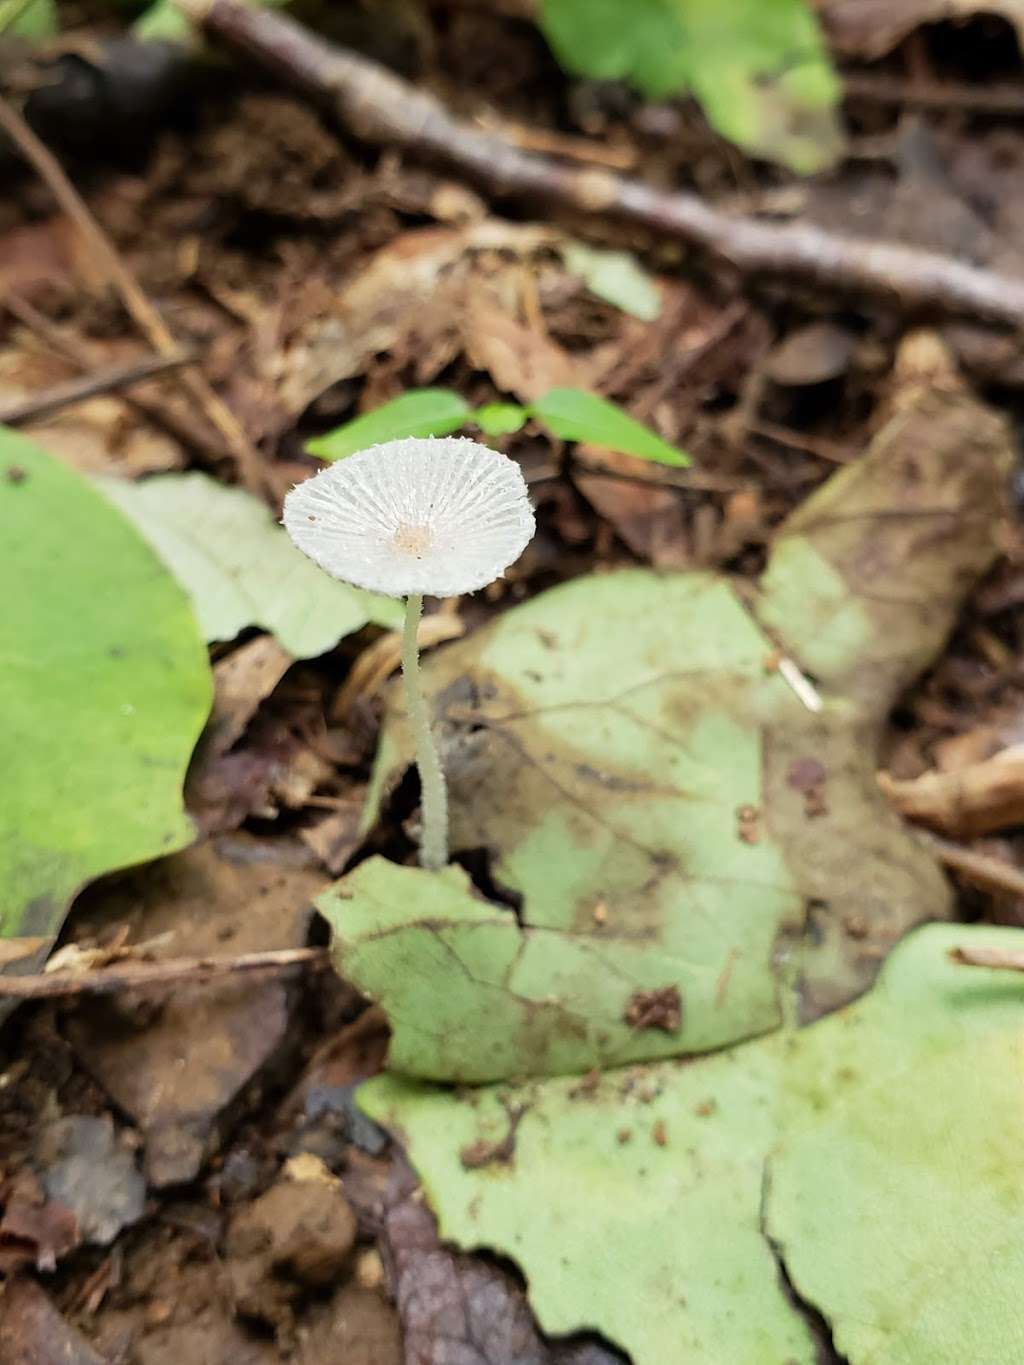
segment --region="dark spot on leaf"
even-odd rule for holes
[[[670,1033],[678,1032],[682,1022],[682,1003],[679,990],[675,985],[671,985],[650,991],[636,991],[630,998],[623,1015],[624,1022],[636,1030],[657,1029]]]
[[[509,1127],[505,1135],[498,1141],[479,1140],[464,1147],[460,1152],[460,1162],[465,1169],[476,1169],[493,1164],[511,1165],[515,1155],[516,1131],[529,1106],[525,1104],[508,1108]]]
[[[15,485],[23,483],[27,480],[28,476],[26,470],[22,467],[16,464],[7,467],[6,476],[8,482]]]

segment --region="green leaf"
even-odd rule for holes
[[[566,388],[551,389],[532,405],[532,411],[557,438],[598,445],[655,462],[673,466],[686,466],[691,463],[689,457],[607,400],[581,390]]]
[[[468,404],[455,392],[438,388],[425,388],[406,392],[395,399],[307,443],[306,448],[309,453],[326,460],[340,459],[370,446],[402,438],[448,435],[466,424],[473,414]]]
[[[492,849],[494,882],[522,899],[517,915],[475,902],[445,882],[449,906],[418,907],[436,883],[413,870],[407,886],[371,862],[341,885],[336,942],[344,975],[382,1001],[395,1026],[394,1065],[417,1075],[458,1081],[559,1072],[702,1051],[772,1028],[781,1020],[776,962],[797,964],[802,1018],[836,1008],[868,988],[886,951],[916,923],[951,912],[949,883],[929,852],[899,821],[877,787],[874,762],[890,706],[942,646],[968,589],[993,562],[992,516],[997,516],[1014,451],[1003,421],[963,392],[930,387],[903,403],[866,452],[804,502],[777,534],[761,592],[748,609],[728,581],[710,574],[631,571],[578,579],[522,604],[426,662],[423,672],[447,755],[453,849]],[[384,725],[367,822],[405,775],[415,748],[397,692]],[[774,667],[780,648],[789,653],[787,677],[802,664],[818,683],[805,705]],[[444,1007],[445,1031],[437,1035],[409,1005],[423,984]],[[678,1021],[655,1009],[652,1025],[636,992],[679,992]],[[374,936],[373,921],[386,911],[395,917],[389,934]],[[504,1020],[500,1047],[478,1022]]]
[[[805,0],[588,0],[543,0],[539,23],[560,62],[570,73],[595,79],[628,81],[653,100],[691,91],[700,101],[712,125],[724,136],[754,154],[782,162],[805,174],[833,163],[842,147],[835,113],[840,92],[815,18]]]
[[[429,688],[444,701],[440,728],[460,757],[448,765],[453,848],[493,848],[495,880],[524,898],[520,918],[473,898],[456,868],[437,876],[374,859],[363,863],[319,903],[333,927],[341,975],[385,1006],[393,1026],[392,1064],[411,1075],[467,1081],[568,1072],[715,1048],[779,1024],[774,958],[779,938],[803,924],[804,904],[779,842],[765,829],[748,842],[735,812],[763,803],[762,720],[798,726],[806,714],[780,677],[763,669],[771,646],[725,582],[703,575],[669,577],[636,570],[576,580],[515,609],[430,661]],[[377,787],[397,783],[411,755],[411,735],[391,717],[379,753]],[[654,1026],[635,1023],[645,992],[679,1002]],[[424,1009],[445,1019],[444,1030],[423,1029]],[[804,803],[782,800],[802,826]]]
[[[567,270],[583,279],[593,294],[643,321],[653,321],[660,315],[662,304],[661,296],[652,278],[639,264],[634,254],[626,251],[599,250],[580,242],[569,242],[561,248]]]
[[[486,434],[492,436],[499,436],[516,432],[520,430],[529,416],[528,411],[519,405],[508,403],[493,403],[484,405],[472,412],[470,419]]]
[[[132,32],[137,39],[146,41],[187,42],[191,41],[194,30],[184,13],[172,0],[155,0],[132,25]]]
[[[1022,1332],[1019,1286],[1024,1278],[1024,1159],[1019,1138],[1024,1089],[1021,1053],[1024,977],[1020,972],[963,966],[949,955],[959,944],[1023,952],[1024,934],[1014,929],[931,926],[916,933],[889,958],[873,995],[803,1035],[791,1072],[783,1142],[768,1166],[766,1221],[798,1292],[830,1320],[837,1352],[852,1365],[932,1365],[940,1361],[1013,1361],[1021,1358]]]
[[[35,42],[43,41],[53,37],[59,32],[59,18],[55,0],[31,0],[26,4],[25,0],[4,0],[0,5],[0,34],[11,34]]]
[[[264,504],[242,490],[225,487],[202,473],[161,475],[136,483],[107,478],[96,480],[104,493],[131,519],[191,595],[206,640],[233,640],[245,627],[258,626],[274,634],[286,650],[298,658],[314,657],[332,648],[338,640],[370,623],[396,628],[402,621],[399,602],[366,592],[329,578],[294,547]]]
[[[4,666],[0,676],[0,707],[4,716],[0,794],[0,883],[4,888],[0,930],[4,936],[56,934],[71,898],[84,884],[103,873],[172,852],[191,842],[194,833],[181,804],[184,772],[210,706],[212,690],[206,652],[186,596],[133,527],[87,481],[15,433],[0,429],[0,535],[4,548]]]
[[[634,1364],[809,1361],[818,1359],[809,1331],[783,1292],[775,1254],[801,1297],[825,1315],[840,1355],[852,1365],[935,1365],[941,1361],[1014,1361],[1020,1357],[1019,1285],[1023,1276],[1024,1160],[1018,1135],[1024,1088],[1019,1058],[1024,975],[952,962],[949,951],[961,944],[1021,952],[1024,934],[1015,929],[946,925],[922,928],[894,950],[870,996],[807,1029],[775,1034],[715,1056],[605,1073],[584,1083],[562,1079],[460,1093],[387,1076],[361,1088],[360,1106],[403,1137],[447,1239],[466,1250],[481,1247],[515,1258],[527,1278],[530,1301],[543,1329],[553,1335],[594,1328],[629,1352]],[[511,1155],[499,1146],[512,1128]]]
[[[774,1141],[783,1059],[776,1037],[711,1058],[607,1072],[581,1082],[566,1078],[459,1093],[386,1075],[359,1088],[359,1107],[402,1139],[439,1221],[441,1237],[468,1251],[485,1246],[515,1260],[527,1279],[529,1301],[543,1331],[553,1336],[594,1329],[627,1353],[634,1365],[813,1365],[817,1358],[809,1330],[785,1295],[771,1249],[759,1230],[764,1160]],[[509,1160],[485,1161],[518,1115]]]

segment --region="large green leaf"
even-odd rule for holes
[[[1019,930],[928,926],[893,954],[870,998],[801,1036],[788,1081],[783,1143],[768,1167],[766,1222],[798,1293],[828,1318],[837,1350],[853,1365],[935,1365],[939,1362],[1008,1362],[1024,1359],[1024,1318],[1020,1290],[1024,1277],[1024,1158],[1020,1138],[1024,1099],[1021,1035],[1024,1016],[1024,975],[1013,971],[963,966],[949,954],[959,944],[1021,951],[1024,935]]]
[[[776,1139],[783,1056],[777,1036],[680,1067],[673,1062],[625,1069],[580,1081],[564,1078],[457,1093],[394,1076],[382,1076],[359,1089],[359,1105],[403,1141],[439,1220],[441,1236],[468,1251],[484,1246],[514,1259],[527,1278],[530,1303],[544,1331],[552,1335],[594,1329],[627,1352],[635,1365],[814,1365],[812,1336],[784,1293],[776,1261],[759,1225],[765,1158]]]
[[[715,1047],[776,1026],[779,1016],[773,961],[781,939],[802,929],[805,904],[778,841],[767,829],[748,840],[737,812],[761,804],[765,777],[761,726],[766,715],[797,728],[806,714],[780,677],[763,668],[771,646],[726,583],[708,575],[666,577],[635,571],[577,581],[547,593],[445,652],[430,673],[448,735],[453,848],[493,848],[496,879],[523,897],[521,916],[474,901],[456,870],[439,877],[372,859],[320,902],[334,926],[341,973],[386,1005],[393,1022],[395,1064],[414,1075],[479,1081],[508,1075],[565,1072]],[[384,771],[405,769],[408,735],[391,725],[379,760]],[[444,1036],[425,1025],[421,1006],[444,999]],[[666,1006],[653,1023],[643,1023],[645,993],[661,993]]]
[[[108,478],[97,480],[104,493],[131,519],[189,592],[207,641],[230,640],[248,626],[259,626],[275,634],[284,648],[297,658],[314,657],[333,647],[339,639],[371,622],[393,628],[401,623],[401,604],[330,579],[293,546],[264,504],[242,490],[225,487],[201,473],[163,475],[134,483]]]
[[[816,20],[805,0],[614,0],[542,0],[539,22],[560,63],[573,74],[598,79],[627,79],[644,94],[657,100],[689,90],[701,101],[709,120],[723,135],[750,152],[784,162],[802,173],[817,170],[833,162],[842,146],[835,115],[839,91]]]
[[[943,389],[903,403],[862,459],[838,473],[782,527],[760,593],[742,601],[728,581],[710,574],[662,575],[638,570],[579,579],[521,605],[428,661],[425,667],[449,780],[454,850],[489,850],[494,882],[520,900],[518,912],[473,901],[457,878],[364,863],[328,904],[343,975],[383,1002],[394,1023],[394,1064],[429,1078],[471,1080],[578,1070],[719,1047],[779,1024],[778,963],[795,963],[804,1018],[835,1008],[867,989],[888,949],[916,922],[949,913],[950,892],[940,868],[888,807],[875,778],[877,745],[892,702],[942,646],[966,590],[993,560],[993,534],[1012,453],[1004,423],[967,396]],[[406,772],[414,750],[398,697],[385,723],[368,820]],[[786,684],[797,664],[817,682],[820,710],[809,709]],[[444,1002],[444,1035],[431,1029],[422,1013],[424,992]],[[791,655],[784,675],[776,670],[782,651]]]
[[[442,1235],[464,1248],[486,1247],[514,1258],[528,1279],[531,1304],[546,1332],[598,1329],[629,1352],[635,1364],[814,1361],[810,1333],[784,1293],[772,1246],[800,1295],[821,1311],[849,1365],[936,1365],[940,1362],[1007,1362],[1021,1359],[1024,1328],[1018,1289],[1024,1272],[1024,1159],[1019,1138],[1024,1091],[1020,1041],[1024,983],[1021,973],[964,967],[951,960],[950,950],[961,943],[1021,951],[1020,930],[937,925],[919,930],[895,950],[871,995],[812,1027],[773,1035],[714,1057],[621,1070],[581,1082],[558,1079],[460,1094],[391,1076],[375,1080],[359,1092],[364,1109],[402,1135],[437,1213]]]
[[[10,34],[32,41],[44,41],[53,37],[59,32],[59,17],[55,0],[10,0],[3,0],[0,4],[0,34]]]
[[[455,391],[439,388],[423,388],[409,391],[371,411],[306,444],[308,452],[325,460],[340,459],[371,446],[398,439],[417,437],[443,436],[453,433],[469,421],[473,410]]]
[[[194,835],[181,803],[184,771],[210,705],[212,690],[206,652],[184,593],[131,525],[90,483],[17,435],[0,431],[0,529],[4,566],[4,666],[0,676],[3,728],[0,798],[0,929],[4,936],[53,936],[73,895],[85,883],[100,874],[182,848]]]

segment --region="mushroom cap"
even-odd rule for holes
[[[506,455],[464,438],[411,438],[376,445],[333,464],[291,490],[285,498],[283,522],[295,545],[331,576],[372,591],[396,597],[418,594],[446,597],[475,591],[491,583],[520,555],[535,531],[535,520],[520,467]]]

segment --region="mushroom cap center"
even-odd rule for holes
[[[393,536],[393,543],[397,549],[416,558],[421,558],[432,548],[433,534],[430,528],[425,526],[416,526],[402,522],[396,529]]]

